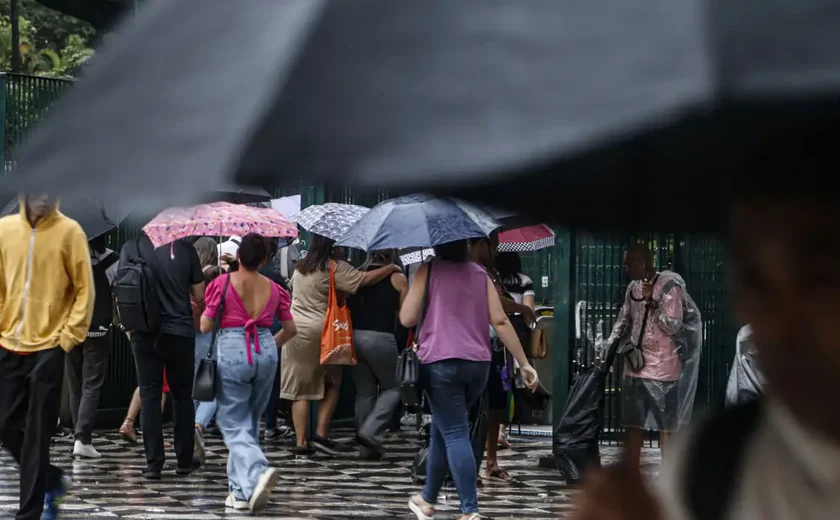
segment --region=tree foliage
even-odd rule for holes
[[[87,23],[48,8],[32,0],[20,0],[20,48],[23,73],[56,77],[72,77],[84,63],[95,54],[89,43],[95,35],[94,29]],[[0,17],[0,70],[11,70],[11,20],[5,15]],[[10,13],[10,0],[0,0],[0,12]]]

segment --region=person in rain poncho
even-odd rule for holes
[[[764,393],[765,381],[763,375],[756,366],[757,354],[752,338],[752,329],[750,325],[746,325],[739,330],[736,341],[736,351],[734,360],[727,385],[725,402],[727,406],[735,406],[761,397]]]
[[[698,308],[686,291],[685,283],[679,275],[670,271],[656,272],[653,263],[653,256],[649,248],[643,244],[636,244],[626,252],[625,263],[631,282],[628,287],[624,303],[606,345],[620,344],[619,352],[629,356],[633,349],[640,349],[642,364],[634,369],[629,361],[625,358],[622,388],[622,418],[624,427],[630,429],[654,430],[660,432],[660,447],[664,451],[670,436],[690,420],[696,388],[701,344],[701,318]]]

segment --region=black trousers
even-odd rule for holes
[[[109,334],[103,337],[93,338],[88,338],[85,343],[73,349],[67,356],[66,364],[69,387],[70,409],[75,430],[75,439],[85,444],[90,444],[100,399],[101,391],[107,372],[107,360],[111,345],[111,338]]]
[[[162,470],[165,460],[165,455],[162,425],[162,413],[160,405],[163,387],[163,372],[165,367],[173,401],[175,427],[174,432],[175,451],[179,468],[191,468],[193,464],[194,432],[195,411],[192,396],[194,374],[195,338],[164,334],[156,337],[139,333],[133,333],[130,341],[134,355],[141,400],[141,415],[145,453],[149,470],[158,472]]]
[[[0,348],[0,438],[5,449],[9,452],[20,467],[20,508],[15,520],[40,520],[43,510],[45,493],[58,488],[61,483],[62,471],[49,463],[50,439],[55,430],[59,414],[64,372],[65,354],[60,347],[26,355],[22,355]]]

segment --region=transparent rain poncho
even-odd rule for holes
[[[735,406],[759,398],[763,395],[766,382],[757,365],[757,353],[753,344],[751,327],[747,325],[740,330],[737,336],[735,357],[727,385],[725,402],[727,406]]]
[[[702,341],[702,322],[699,310],[687,292],[684,281],[677,273],[662,271],[653,281],[653,304],[649,307],[644,334],[641,330],[647,304],[642,297],[642,281],[635,281],[630,283],[621,309],[609,338],[595,345],[602,360],[611,346],[618,345],[620,351],[629,349],[628,343],[640,347],[644,365],[635,373],[626,362],[618,365],[623,366],[622,387],[622,422],[624,426],[674,433],[690,421],[696,392]]]

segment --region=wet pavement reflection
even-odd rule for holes
[[[421,443],[412,431],[404,431],[390,436],[386,444],[386,455],[382,461],[360,461],[353,454],[343,458],[315,457],[311,459],[295,459],[290,452],[291,441],[282,440],[265,444],[268,460],[282,472],[270,506],[257,516],[225,509],[223,503],[228,491],[225,472],[226,450],[220,436],[207,436],[208,457],[206,466],[189,477],[176,477],[174,473],[174,455],[170,453],[162,482],[143,481],[140,474],[145,465],[141,445],[128,445],[115,433],[100,433],[93,444],[104,455],[100,461],[73,461],[71,442],[59,441],[52,448],[53,462],[67,471],[74,481],[74,486],[64,503],[64,519],[78,518],[195,520],[260,518],[307,519],[351,518],[382,519],[400,518],[413,519],[406,506],[409,495],[420,488],[409,479],[409,466]],[[500,451],[500,462],[517,480],[515,484],[486,483],[478,490],[482,514],[495,519],[513,518],[548,519],[562,518],[570,513],[576,489],[566,485],[558,472],[537,467],[538,458],[550,454],[550,439],[520,439],[514,437],[513,449]],[[4,451],[0,457],[0,517],[13,517],[18,501],[18,471]],[[446,489],[438,508],[441,517],[456,517],[458,500],[454,489]],[[655,470],[659,450],[645,450],[645,463]],[[335,440],[350,442],[354,432],[339,430]],[[605,461],[613,460],[617,454],[616,448],[604,447]]]

